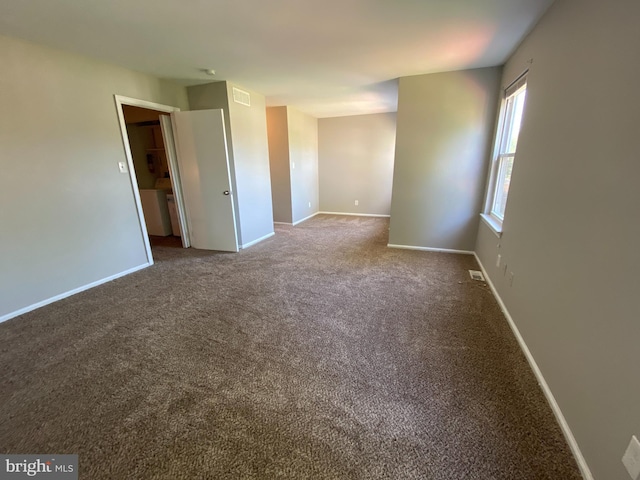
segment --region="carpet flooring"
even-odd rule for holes
[[[388,249],[388,219],[319,215],[295,227],[276,225],[276,236],[235,254],[155,246],[153,266],[0,324],[0,453],[79,454],[81,479],[496,479],[569,480],[581,478],[573,458],[534,377],[486,283],[471,280],[467,270],[478,268],[473,256]]]

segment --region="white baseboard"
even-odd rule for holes
[[[280,225],[284,225],[291,226],[295,225],[293,223],[283,222],[274,221],[273,223],[277,225],[279,224]]]
[[[322,211],[317,213],[317,214],[338,215],[353,216],[374,217],[380,217],[389,218],[390,216],[391,215],[376,214],[356,213],[336,212],[332,212]]]
[[[300,220],[293,222],[292,225],[295,226],[305,221],[310,219],[315,216],[319,214],[321,212],[317,212],[304,218]]]
[[[414,250],[425,251],[447,253],[463,254],[470,255],[474,255],[473,251],[460,250],[439,248],[424,247],[403,245],[392,244],[388,244],[387,247],[392,248]]]
[[[0,323],[50,304],[63,299],[84,291],[119,278],[130,274],[148,267],[152,265],[152,263],[147,263],[119,273],[93,282],[47,299],[36,303],[13,312],[4,315],[0,317]]]
[[[240,248],[245,249],[258,243],[269,238],[275,234],[275,232],[271,232],[271,233],[252,241],[242,245]]]
[[[543,375],[511,316],[491,280],[477,254],[473,252],[476,259],[493,294],[506,318],[509,325],[535,376],[552,410],[578,465],[584,479],[589,480],[594,479],[572,432]]]

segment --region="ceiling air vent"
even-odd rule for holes
[[[473,280],[482,281],[483,281],[484,283],[485,279],[481,271],[471,270],[469,270],[469,273],[471,277]]]
[[[247,106],[250,106],[250,93],[239,89],[235,87],[233,87],[233,98],[234,102]]]

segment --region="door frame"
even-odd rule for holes
[[[142,237],[145,247],[148,264],[153,265],[153,257],[147,229],[144,217],[137,179],[124,116],[123,105],[126,105],[151,109],[170,114],[170,113],[180,111],[180,108],[176,107],[114,94],[114,99],[124,148],[128,166],[128,171],[135,203],[138,214],[139,223]],[[186,225],[181,225],[183,236],[188,229]],[[176,207],[181,210],[182,208],[182,202],[176,202]],[[184,211],[179,211],[179,218],[184,218]],[[171,155],[167,155],[168,162],[171,156],[175,162],[175,156]],[[175,166],[169,165],[170,170]],[[186,243],[183,237],[183,245]]]
[[[175,125],[170,115],[160,115],[160,124],[166,156],[170,173],[170,177],[178,219],[179,226],[183,248],[189,248],[191,245],[191,236],[186,211],[183,193],[182,183],[177,155]]]

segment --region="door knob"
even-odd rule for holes
[[[223,193],[223,194],[228,196],[230,194],[229,190],[225,190]]]

